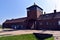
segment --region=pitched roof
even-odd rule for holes
[[[58,12],[56,13],[54,18],[60,18],[60,12]]]
[[[15,19],[7,20],[3,23],[12,23],[23,22],[26,20],[26,17],[22,18]]]
[[[41,9],[42,11],[43,9],[42,8],[35,4],[27,8],[28,9],[35,7],[37,7]]]
[[[38,20],[42,20],[51,19],[60,18],[60,12],[58,12],[54,13],[44,14],[39,17]]]

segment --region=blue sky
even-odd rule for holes
[[[44,9],[45,12],[48,13],[53,12],[54,8],[55,9],[58,11],[60,11],[60,0],[0,0],[0,24],[2,24],[5,20],[9,19],[13,19],[17,18],[26,17],[27,16],[27,12],[26,8],[34,4],[34,2],[39,6]]]

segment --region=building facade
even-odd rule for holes
[[[19,29],[39,29],[48,30],[46,29],[51,30],[60,30],[60,12],[56,12],[56,11],[55,9],[53,13],[44,13],[43,15],[43,9],[37,5],[35,4],[27,8],[27,17],[14,19],[8,20],[7,20],[3,23],[2,28],[6,28]]]

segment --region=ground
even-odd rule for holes
[[[38,40],[38,38],[36,38],[34,34],[24,34],[22,35],[18,35],[5,37],[0,37],[0,40]],[[51,38],[47,38],[44,40],[53,40],[53,37],[49,37]],[[40,39],[39,38],[39,40],[40,40]]]
[[[0,30],[0,37],[3,36],[9,36],[16,35],[27,34],[38,33],[49,34],[53,34],[55,40],[60,40],[60,31],[55,31],[43,30],[21,30],[9,31],[5,31],[7,30],[3,31],[1,28]]]

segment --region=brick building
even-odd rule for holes
[[[27,8],[27,17],[15,19],[7,20],[3,23],[2,27],[5,28],[20,29],[43,29],[46,30],[44,29],[53,30],[60,30],[60,12],[56,12],[56,11],[55,9],[53,13],[44,13],[43,15],[43,9],[37,5],[35,4]]]

